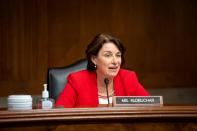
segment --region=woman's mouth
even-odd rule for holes
[[[115,66],[113,67],[109,67],[108,69],[113,72],[116,72],[118,68],[119,67]]]

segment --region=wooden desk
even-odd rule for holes
[[[197,131],[197,106],[166,106],[162,107],[112,107],[106,108],[108,107],[102,108],[74,108],[60,109],[44,110],[36,109],[28,111],[12,111],[0,110],[0,129],[9,130],[55,130],[88,130],[133,130],[147,130],[154,131],[152,130],[158,131],[165,130],[163,131],[172,130]]]

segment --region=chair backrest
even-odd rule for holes
[[[48,88],[50,96],[50,98],[52,98],[56,100],[57,100],[58,97],[60,93],[63,89],[64,88],[66,83],[67,83],[67,77],[70,73],[85,69],[87,68],[87,60],[85,59],[81,59],[83,60],[80,60],[68,66],[62,67],[49,68],[48,71],[47,78]]]

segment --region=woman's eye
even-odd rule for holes
[[[106,57],[110,57],[112,55],[108,54],[103,55]]]
[[[115,56],[120,57],[121,57],[121,54],[118,54]]]

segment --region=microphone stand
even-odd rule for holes
[[[109,97],[108,88],[109,80],[106,78],[105,77],[104,82],[106,86],[106,89],[108,102],[108,108],[110,105]]]

